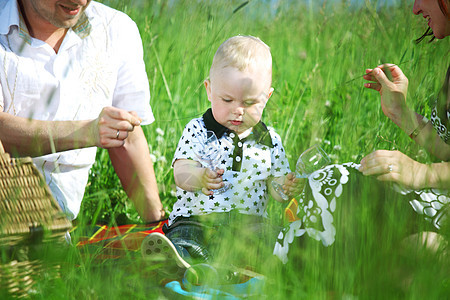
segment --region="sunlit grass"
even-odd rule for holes
[[[252,1],[235,12],[244,1],[141,1],[137,9],[131,1],[103,1],[128,13],[137,23],[143,40],[145,59],[151,91],[151,105],[157,121],[145,129],[153,159],[162,202],[168,213],[175,201],[173,173],[171,167],[173,154],[184,126],[191,118],[201,115],[209,104],[203,87],[215,50],[228,37],[239,34],[258,36],[271,47],[274,62],[273,79],[274,94],[267,105],[263,117],[265,123],[275,128],[280,135],[292,167],[300,153],[314,143],[320,143],[336,162],[358,161],[365,155],[376,149],[401,149],[413,158],[429,163],[433,159],[410,142],[407,136],[382,114],[377,93],[364,89],[362,77],[364,70],[385,62],[398,63],[410,80],[409,103],[421,113],[429,115],[431,103],[440,89],[449,61],[449,40],[414,45],[413,40],[425,30],[424,21],[411,13],[412,1],[384,10],[375,10],[376,5],[367,0],[367,6],[357,9],[342,5],[319,7],[313,11],[297,1],[281,1],[275,6],[262,1]],[[359,228],[352,243],[337,242],[331,250],[324,250],[319,242],[294,245],[294,259],[283,266],[272,256],[261,265],[261,272],[268,274],[267,295],[276,299],[342,299],[359,295],[361,299],[379,298],[438,299],[450,294],[449,262],[427,252],[404,256],[395,239],[404,232],[396,225],[411,212],[395,209],[396,215],[379,222],[366,209],[356,218],[354,214],[342,212],[343,234],[353,232],[351,228]],[[40,279],[33,297],[40,299],[119,299],[139,298],[154,299],[165,296],[146,270],[147,266],[135,252],[117,262],[99,262],[82,255],[78,249],[62,246],[49,248],[46,257],[51,258],[56,248],[62,261],[61,278],[50,281]],[[128,201],[112,168],[106,151],[99,150],[91,175],[78,225],[82,227],[92,223],[106,223],[112,226],[128,221],[139,222],[136,212]],[[274,224],[281,227],[283,206],[273,202],[269,206],[269,212]],[[384,237],[375,239],[367,238],[381,232]],[[360,199],[362,203],[370,203],[373,199]],[[357,244],[362,238],[364,245]]]

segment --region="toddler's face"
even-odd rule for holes
[[[271,76],[269,72],[260,68],[252,68],[244,71],[240,71],[236,68],[232,67],[226,67],[214,71],[211,75],[211,81],[206,80],[205,85],[209,100],[211,103],[212,112],[214,117],[217,122],[238,134],[244,133],[255,125],[260,121],[265,106],[274,89],[270,87],[271,81]]]

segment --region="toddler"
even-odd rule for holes
[[[211,106],[200,118],[193,119],[187,124],[179,141],[173,160],[174,175],[177,188],[177,200],[169,217],[169,225],[163,229],[166,235],[176,248],[178,258],[187,261],[209,261],[213,257],[227,257],[227,254],[236,253],[238,247],[243,245],[246,251],[255,250],[262,239],[277,236],[269,231],[266,220],[269,192],[277,201],[283,201],[272,187],[271,181],[274,180],[283,185],[288,194],[293,193],[298,180],[290,171],[280,137],[273,129],[267,127],[261,120],[264,109],[273,92],[271,85],[272,77],[272,59],[269,47],[258,38],[250,36],[235,36],[225,41],[218,49],[213,59],[209,78],[204,83]],[[201,156],[205,141],[212,136],[217,136],[220,156],[216,166],[212,168]],[[168,244],[164,236],[157,236],[159,243]],[[229,188],[224,190],[225,182]]]

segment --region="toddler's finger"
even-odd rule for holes
[[[296,176],[294,172],[291,172],[287,174],[286,178],[289,182],[293,182],[296,178]]]
[[[218,183],[209,184],[208,187],[212,193],[213,195],[214,191],[215,190],[222,188],[224,185],[223,181],[221,181]]]
[[[208,168],[205,170],[205,174],[207,178],[211,179],[215,179],[221,176],[221,175],[217,173],[218,172],[212,170]]]
[[[207,196],[209,196],[213,194],[214,193],[205,187],[202,188],[202,193]]]

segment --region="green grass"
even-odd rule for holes
[[[381,112],[378,93],[363,88],[363,70],[388,62],[399,64],[410,81],[408,103],[420,113],[429,115],[431,103],[440,90],[449,61],[449,39],[416,45],[412,42],[426,29],[423,19],[412,14],[412,1],[399,1],[401,5],[376,11],[376,1],[366,1],[366,5],[357,9],[347,6],[345,0],[334,6],[329,4],[312,11],[308,6],[297,1],[282,1],[276,6],[270,6],[263,1],[252,1],[235,12],[244,1],[141,1],[138,8],[130,1],[110,1],[104,2],[125,12],[136,22],[141,32],[151,93],[151,105],[157,121],[145,128],[150,149],[155,159],[154,167],[159,185],[160,196],[166,211],[170,212],[175,201],[173,172],[170,166],[173,154],[184,126],[191,118],[201,115],[209,105],[203,85],[216,49],[226,38],[239,34],[258,36],[271,47],[273,58],[273,85],[275,91],[264,112],[263,120],[280,134],[291,166],[295,164],[298,155],[312,144],[320,143],[336,162],[358,162],[365,155],[377,149],[399,149],[413,158],[423,162],[432,162],[432,158],[417,146]],[[352,295],[365,299],[385,298],[390,299],[441,299],[450,293],[449,262],[425,252],[404,256],[393,241],[403,231],[395,226],[395,218],[402,219],[408,212],[397,210],[386,223],[379,224],[370,213],[362,212],[359,219],[348,213],[348,226],[360,226],[359,237],[375,235],[380,226],[383,239],[374,239],[361,247],[354,244],[337,243],[330,251],[324,251],[318,242],[297,247],[298,258],[283,266],[276,261],[265,264],[265,271],[271,274],[266,293],[275,299],[354,299]],[[115,264],[99,264],[80,256],[78,249],[66,248],[62,250],[64,278],[52,281],[40,280],[34,298],[41,299],[87,299],[158,298],[162,292],[146,275],[144,264],[131,256]],[[138,223],[137,213],[127,199],[113,170],[106,151],[99,150],[86,192],[82,211],[77,221],[80,226],[101,221],[113,226],[130,220]],[[283,206],[272,202],[268,210],[275,224],[281,225]],[[361,203],[370,203],[370,199],[361,199]],[[412,284],[401,285],[408,278]]]
[[[262,1],[253,1],[234,12],[245,1],[174,1],[170,4],[165,1],[143,1],[138,8],[132,5],[133,1],[103,1],[127,13],[137,22],[143,41],[145,58],[151,91],[151,104],[156,121],[145,129],[150,149],[156,159],[154,167],[160,187],[160,195],[167,212],[175,200],[173,195],[174,183],[171,162],[175,148],[184,126],[192,118],[201,115],[209,106],[202,82],[209,76],[209,68],[216,49],[226,38],[239,34],[257,35],[271,47],[273,58],[273,86],[275,90],[264,112],[263,120],[281,135],[290,163],[294,164],[299,154],[310,145],[319,142],[336,162],[358,161],[365,155],[376,149],[400,149],[411,157],[430,162],[430,157],[411,142],[408,137],[381,113],[378,93],[364,88],[362,76],[365,70],[386,62],[399,64],[410,81],[408,101],[418,112],[429,115],[431,104],[441,87],[449,59],[449,39],[429,44],[425,42],[416,46],[413,41],[427,28],[422,19],[412,14],[412,4],[404,1],[397,7],[376,11],[376,1],[366,1],[366,5],[359,9],[349,7],[344,0],[340,5],[328,5],[313,11],[295,1],[281,1],[278,6],[270,6]],[[99,151],[97,163],[92,170],[91,180],[86,192],[85,210],[90,217],[98,207],[99,192],[107,195],[101,202],[99,216],[107,219],[126,210],[132,215],[132,210],[124,202],[126,197],[112,169],[106,151]],[[156,128],[161,128],[164,135],[157,133]]]

